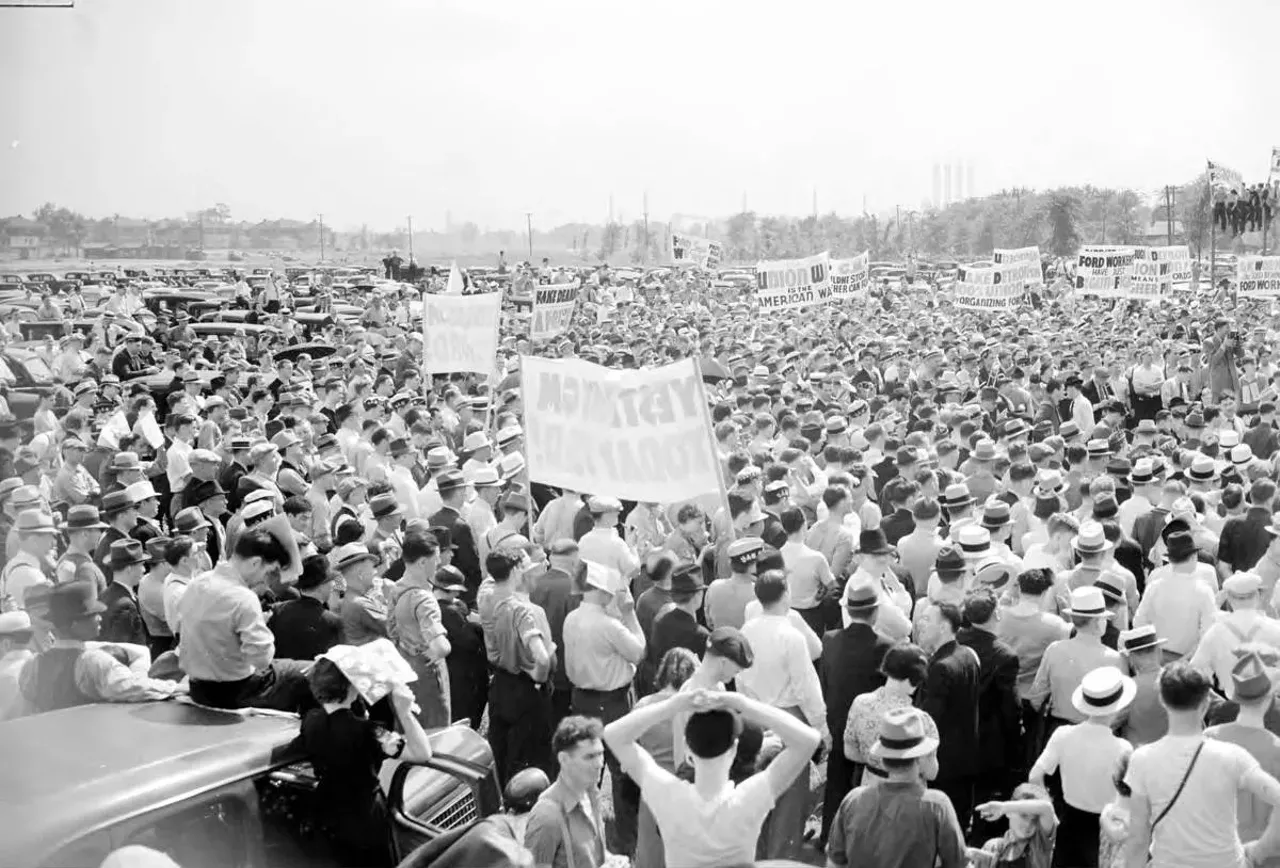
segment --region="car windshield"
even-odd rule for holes
[[[34,354],[22,360],[22,363],[28,373],[36,383],[48,383],[52,382],[54,378],[51,370],[44,360],[38,356]]]
[[[2,357],[0,357],[0,382],[4,382],[12,384],[16,382],[16,378],[13,374],[6,360]]]

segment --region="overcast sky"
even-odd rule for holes
[[[1067,5],[995,0],[843,3],[763,0],[342,0],[77,0],[77,9],[0,9],[0,216],[30,212],[46,200],[102,215],[173,216],[224,201],[238,218],[290,217],[390,229],[411,213],[419,228],[443,228],[446,215],[491,227],[523,227],[526,210],[540,229],[574,220],[603,221],[613,195],[615,214],[638,218],[646,190],[651,217],[728,214],[747,206],[762,213],[808,214],[816,186],[821,211],[918,207],[931,193],[934,162],[972,161],[977,192],[1081,183],[1154,189],[1195,176],[1208,155],[1260,181],[1280,132],[1276,60],[1267,47],[1280,27],[1280,4],[1274,0],[1081,0]]]

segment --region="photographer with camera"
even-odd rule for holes
[[[1240,392],[1240,384],[1237,363],[1244,353],[1240,335],[1226,318],[1219,317],[1214,323],[1214,334],[1204,341],[1204,354],[1208,369],[1208,383],[1214,396],[1227,392],[1238,396]]]

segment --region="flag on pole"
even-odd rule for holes
[[[1280,147],[1273,146],[1272,150],[1268,180],[1268,184],[1274,183],[1278,179],[1280,179]]]
[[[464,286],[463,278],[456,264],[456,261],[451,263],[451,269],[446,289],[444,294],[449,295],[462,295]]]
[[[1207,162],[1210,185],[1214,187],[1224,187],[1228,188],[1239,187],[1243,185],[1243,177],[1239,172],[1220,163],[1209,160]]]

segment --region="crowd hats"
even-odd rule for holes
[[[585,560],[586,568],[584,579],[585,585],[589,588],[612,594],[617,592],[621,584],[621,576],[617,570],[597,562]]]
[[[183,493],[183,502],[192,506],[198,506],[210,500],[220,497],[226,497],[226,492],[216,480],[211,480],[190,483]]]
[[[990,531],[976,524],[968,524],[960,527],[957,533],[957,542],[961,552],[968,561],[977,561],[989,554],[991,547]]]
[[[352,542],[340,546],[330,554],[330,558],[335,569],[342,571],[366,561],[373,563],[379,562],[380,557],[370,551],[366,545],[358,542]]]
[[[146,469],[149,465],[140,461],[137,453],[132,451],[122,451],[114,454],[111,459],[108,466],[112,470],[117,472],[128,471],[141,471]]]
[[[1236,699],[1248,701],[1261,699],[1270,695],[1273,685],[1263,660],[1257,653],[1245,652],[1235,663],[1231,672],[1233,695]]]
[[[1109,616],[1104,596],[1101,590],[1093,585],[1072,589],[1067,614],[1073,617],[1104,618]]]
[[[880,602],[878,593],[874,585],[865,582],[861,582],[855,585],[848,586],[844,596],[845,607],[851,611],[866,611],[877,608]]]
[[[212,525],[196,505],[181,509],[174,517],[174,530],[181,534],[188,535],[202,528],[208,528]]]
[[[1101,554],[1111,550],[1113,544],[1106,537],[1103,526],[1098,521],[1086,521],[1081,524],[1078,534],[1072,539],[1072,547],[1081,554]]]
[[[498,470],[501,476],[504,481],[509,481],[515,478],[524,472],[526,468],[526,463],[521,453],[517,452],[513,452],[503,456],[498,463]]]
[[[113,570],[121,570],[130,566],[145,563],[147,559],[142,543],[133,539],[115,540],[110,547],[109,561]]]
[[[1164,541],[1169,559],[1175,562],[1182,562],[1196,555],[1198,547],[1191,533],[1187,530],[1176,530],[1165,537]]]
[[[860,532],[858,548],[859,553],[871,555],[879,555],[890,554],[895,550],[893,545],[888,542],[883,528],[878,528],[864,529]]]
[[[751,668],[754,659],[752,650],[749,642],[736,628],[726,626],[718,627],[712,631],[707,644],[707,651],[721,658],[729,660],[744,669]]]
[[[930,755],[938,749],[939,739],[927,735],[922,711],[911,707],[903,707],[886,711],[881,721],[878,739],[870,748],[870,756],[877,759],[914,759]]]
[[[99,510],[94,505],[77,505],[69,508],[65,521],[62,526],[63,530],[69,533],[80,531],[105,530],[110,526],[101,521]]]
[[[441,590],[452,593],[465,593],[467,589],[464,576],[459,569],[451,565],[440,566],[430,580],[432,585]]]
[[[615,498],[606,496],[593,496],[588,499],[586,504],[588,512],[594,515],[601,515],[609,513],[616,513],[621,512],[622,508],[621,502]]]
[[[974,500],[967,485],[963,483],[955,483],[947,486],[940,499],[941,506],[950,509],[957,509],[972,505]]]
[[[440,472],[436,477],[436,482],[437,490],[442,494],[467,486],[465,476],[459,471],[450,469]]]
[[[1115,667],[1103,666],[1086,673],[1080,684],[1072,694],[1072,704],[1082,714],[1089,717],[1105,716],[1115,714],[1128,706],[1136,694],[1136,682]]]
[[[30,638],[33,631],[31,619],[28,613],[22,609],[8,612],[0,613],[0,638],[15,640],[21,644],[25,644]]]
[[[1121,632],[1119,639],[1119,649],[1121,653],[1128,654],[1155,649],[1164,644],[1165,640],[1158,636],[1155,626],[1149,624]]]
[[[988,557],[975,564],[974,579],[975,585],[985,586],[996,592],[1003,590],[1016,575],[1016,570],[1012,565],[996,557]]]
[[[159,495],[150,481],[145,479],[127,485],[124,490],[126,493],[135,504],[140,504],[147,500],[158,499]]]
[[[678,566],[672,574],[671,579],[671,592],[679,594],[690,594],[705,590],[706,586],[703,580],[701,566],[691,563]]]
[[[13,530],[20,535],[42,534],[55,535],[59,532],[51,516],[41,510],[35,509],[28,509],[18,513],[13,526]]]
[[[727,548],[727,555],[731,562],[735,561],[744,564],[756,561],[764,547],[764,541],[757,537],[742,537],[731,541]]]
[[[1228,598],[1248,599],[1257,594],[1261,590],[1263,583],[1262,578],[1256,573],[1245,571],[1235,573],[1224,581],[1222,587]]]
[[[98,599],[95,584],[85,581],[74,581],[54,586],[49,593],[47,603],[49,620],[59,626],[69,626],[77,621],[103,613],[108,608]]]
[[[935,561],[934,568],[940,577],[945,576],[949,577],[963,575],[967,567],[966,561],[963,552],[954,545],[945,545],[938,551]]]
[[[429,526],[426,531],[436,540],[437,546],[440,550],[453,550],[457,548],[452,539],[452,534],[450,528],[443,526]]]
[[[136,503],[125,490],[110,492],[103,496],[101,512],[103,516],[109,518],[117,514],[136,507]]]
[[[1011,523],[1011,509],[1008,503],[995,497],[991,497],[984,503],[981,521],[981,526],[989,530],[996,530]]]
[[[1121,586],[1119,580],[1111,574],[1107,573],[1098,577],[1094,582],[1094,586],[1101,591],[1105,599],[1109,604],[1121,602],[1124,598],[1124,590]]]
[[[388,492],[376,495],[368,502],[374,520],[403,514],[403,510],[394,494]]]

